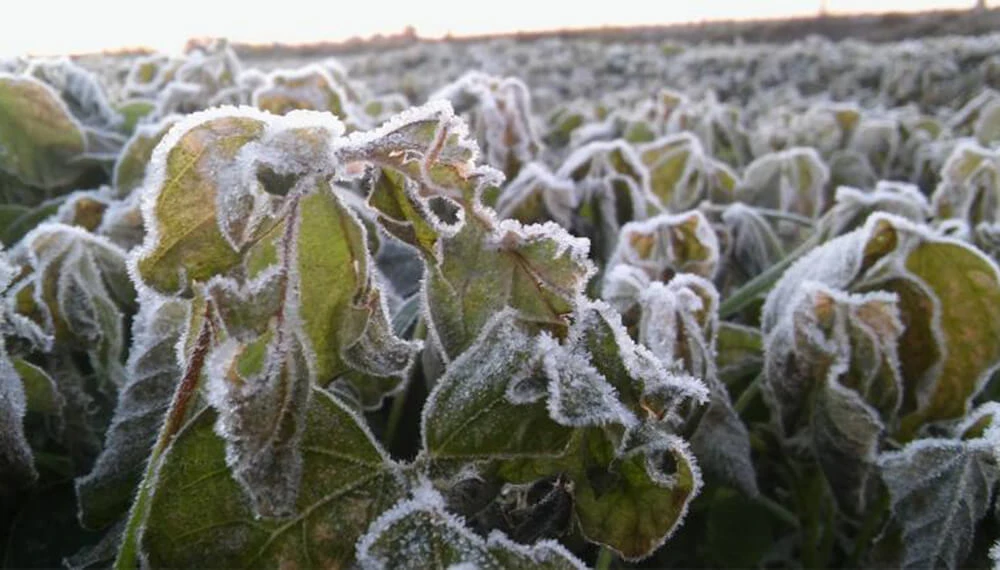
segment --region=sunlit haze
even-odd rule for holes
[[[613,25],[647,25],[722,19],[766,18],[817,14],[822,0],[702,0],[694,2],[631,0],[596,3],[574,3],[516,0],[486,3],[451,0],[418,0],[386,2],[318,2],[314,0],[282,0],[260,3],[207,0],[174,0],[158,3],[138,3],[132,0],[19,1],[10,19],[0,39],[0,56],[33,54],[52,55],[144,46],[167,52],[178,52],[190,37],[227,37],[234,41],[258,43],[277,42],[300,43],[397,33],[412,25],[420,36],[432,38],[449,34],[460,35]],[[973,0],[878,0],[827,0],[827,11],[834,14],[867,11],[911,11],[944,8],[965,8],[973,6]]]

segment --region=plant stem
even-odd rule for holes
[[[387,450],[391,448],[405,409],[407,397],[409,390],[410,384],[409,381],[399,394],[394,397],[383,438],[383,444]]]
[[[780,278],[788,267],[800,257],[818,245],[819,239],[814,234],[780,261],[771,266],[738,289],[724,301],[720,304],[719,311],[720,318],[725,318],[731,316],[745,308],[762,294],[770,289]]]
[[[152,450],[143,479],[140,484],[132,507],[129,513],[117,558],[114,563],[115,570],[133,570],[138,566],[139,552],[139,540],[150,506],[155,476],[161,464],[165,451],[183,426],[183,422],[188,412],[188,406],[197,389],[211,341],[210,307],[207,303],[204,318],[190,361],[174,395],[155,445]]]
[[[800,526],[799,521],[795,514],[790,511],[772,499],[762,493],[755,499],[758,503],[772,513],[778,519],[792,527],[798,529]]]
[[[606,547],[601,547],[595,566],[595,570],[609,570],[614,557],[613,551]]]

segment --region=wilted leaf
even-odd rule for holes
[[[962,417],[966,413],[968,401],[980,388],[987,374],[1000,359],[1000,349],[992,341],[1000,332],[996,329],[1000,314],[995,314],[1000,300],[1000,273],[990,260],[966,244],[940,237],[899,217],[879,213],[869,217],[863,228],[831,241],[809,253],[787,271],[768,297],[763,312],[763,331],[770,333],[808,291],[801,285],[809,279],[825,284],[828,288],[853,292],[883,291],[896,294],[903,333],[899,341],[899,364],[903,387],[901,422],[892,431],[907,441],[924,423]]]

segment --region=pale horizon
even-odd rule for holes
[[[763,19],[817,15],[822,1],[782,0],[755,2],[732,0],[705,0],[695,3],[660,2],[654,5],[647,0],[619,0],[599,6],[575,5],[570,9],[529,0],[505,0],[500,11],[462,10],[470,4],[456,0],[430,0],[357,4],[344,8],[332,3],[317,11],[316,2],[307,0],[283,0],[264,11],[238,7],[229,2],[205,0],[173,0],[162,13],[152,14],[125,0],[88,0],[76,2],[29,2],[18,5],[18,21],[26,24],[9,28],[0,37],[0,57],[29,55],[54,56],[144,47],[167,53],[179,53],[190,38],[223,37],[240,43],[310,43],[395,34],[411,26],[420,37],[429,38],[616,26],[651,26],[719,20]],[[970,0],[886,0],[874,3],[861,0],[826,0],[827,12],[831,15],[878,12],[914,12],[943,9],[968,9],[975,4]]]

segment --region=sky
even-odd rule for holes
[[[168,0],[156,3],[133,0],[16,0],[16,17],[9,20],[0,34],[0,57],[20,55],[55,55],[92,52],[107,49],[144,46],[170,53],[179,53],[189,37],[226,37],[234,41],[258,43],[276,42],[299,43],[397,33],[412,25],[421,37],[435,38],[450,34],[459,35],[614,25],[646,25],[724,19],[763,18],[816,14],[822,0],[619,0],[596,2],[592,0],[491,0],[268,0],[256,2],[224,0]],[[974,0],[825,0],[830,13],[966,8],[974,5]]]

